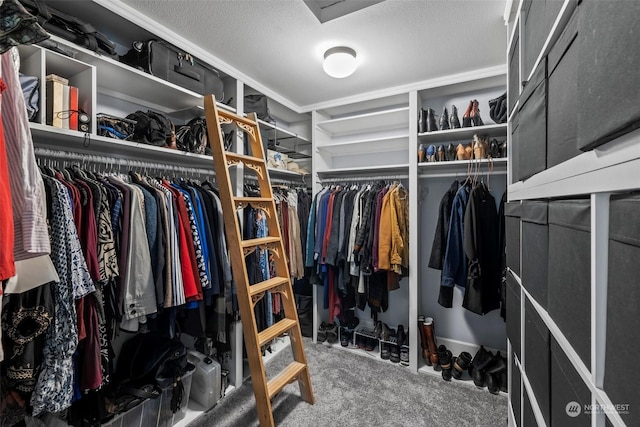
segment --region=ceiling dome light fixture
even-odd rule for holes
[[[327,50],[324,55],[323,68],[328,75],[335,78],[344,78],[349,76],[357,69],[356,51],[351,48],[343,46],[337,46],[339,47],[334,47]]]

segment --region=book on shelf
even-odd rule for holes
[[[46,75],[46,91],[45,95],[46,99],[46,124],[54,127],[63,128],[63,116],[62,112],[64,111],[64,87],[68,84],[68,80],[54,74]]]
[[[67,85],[63,85],[63,93],[62,112],[61,116],[62,122],[62,129],[69,129],[69,114],[70,116],[69,108],[70,102],[69,104],[70,98],[70,87]]]
[[[79,112],[78,107],[79,109],[78,94],[78,88],[74,86],[69,86],[69,108],[70,112],[69,117],[69,129],[74,130],[78,130],[78,118]]]

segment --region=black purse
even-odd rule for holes
[[[180,378],[190,370],[186,347],[177,339],[173,339],[164,334],[152,332],[150,333],[138,334],[124,344],[122,348],[117,362],[116,379],[119,383],[120,393],[132,395],[144,398],[152,398],[155,393],[154,389],[158,388],[166,390],[172,387],[171,409],[174,413],[180,408],[184,389]]]

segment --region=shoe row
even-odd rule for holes
[[[321,343],[326,341],[331,344],[338,342],[338,328],[336,324],[327,324],[323,321],[320,325],[318,330],[317,337],[317,342]]]
[[[399,363],[404,366],[409,366],[409,341],[408,330],[405,330],[404,325],[398,325],[396,332],[394,329],[388,327],[384,322],[378,321],[374,330],[374,334],[381,340],[380,351],[380,355],[383,360],[389,360],[393,363]]]
[[[489,140],[487,136],[482,136],[474,135],[473,140],[467,144],[460,143],[457,146],[452,143],[446,145],[431,145],[427,146],[420,144],[418,150],[418,162],[438,162],[458,160],[464,160],[494,158],[499,158],[506,157],[507,153],[507,145],[506,141],[501,143],[494,139]]]
[[[470,101],[462,119],[462,124],[459,119],[457,107],[452,104],[451,115],[445,106],[442,113],[438,118],[432,108],[420,109],[418,113],[418,133],[432,132],[442,130],[455,129],[463,127],[481,126],[485,125],[480,115],[479,102],[475,99]]]
[[[461,380],[466,370],[473,380],[475,385],[482,388],[486,386],[491,393],[507,392],[507,360],[498,352],[494,354],[481,346],[473,358],[469,352],[463,351],[457,357],[453,356],[452,352],[443,345],[437,345],[435,335],[435,327],[433,318],[420,315],[418,319],[418,325],[420,332],[423,358],[427,366],[433,367],[434,371],[441,371],[442,379],[450,382],[452,377],[457,380]]]

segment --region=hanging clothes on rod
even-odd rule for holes
[[[500,307],[503,299],[501,288],[503,272],[502,264],[504,245],[500,233],[501,226],[495,199],[490,191],[489,178],[492,169],[490,165],[486,183],[481,175],[479,163],[473,164],[470,160],[466,179],[461,185],[456,179],[443,196],[439,208],[439,214],[428,267],[442,270],[441,281],[438,303],[444,307],[449,308],[453,307],[453,291],[456,286],[464,288],[463,307],[477,314],[482,315]]]
[[[349,177],[334,179],[328,182],[339,182],[344,185],[328,185],[315,195],[311,207],[307,235],[307,250],[305,261],[307,267],[315,267],[316,278],[315,283],[324,285],[325,307],[329,309],[329,324],[337,317],[347,325],[354,313],[352,309],[357,306],[363,310],[368,304],[374,314],[388,309],[388,292],[399,287],[400,278],[406,276],[408,269],[408,192],[401,182],[395,181],[388,185],[377,177]],[[390,176],[391,180],[403,178],[398,176]],[[360,185],[350,184],[355,182],[364,183]]]

